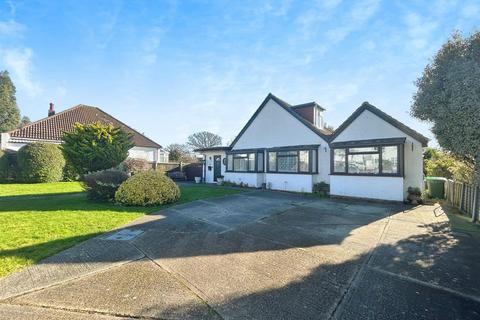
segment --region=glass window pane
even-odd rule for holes
[[[233,164],[234,162],[234,171],[247,171],[247,168],[248,158],[242,158],[235,156],[234,159]]]
[[[334,172],[343,173],[346,171],[346,150],[344,149],[334,149]]]
[[[379,154],[354,154],[352,155],[348,155],[348,174],[379,174]]]
[[[278,172],[297,172],[298,168],[298,159],[297,154],[295,151],[295,156],[288,156],[278,157]]]
[[[227,155],[227,170],[233,170],[233,155]]]
[[[268,158],[269,168],[268,166],[269,171],[275,171],[277,170],[276,165],[276,152],[269,152],[268,154]]]
[[[282,156],[295,156],[297,155],[297,151],[281,151],[277,152],[277,154],[279,157]]]
[[[312,172],[317,172],[317,165],[318,167],[317,158],[317,150],[315,149],[313,150],[311,150],[311,156],[312,168]]]
[[[307,150],[302,150],[300,151],[299,152],[299,168],[300,172],[309,172],[309,151]]]
[[[255,153],[250,153],[248,156],[248,170],[251,171],[255,171]]]
[[[262,152],[263,153],[258,153],[257,156],[257,168],[259,172],[263,172],[264,170],[264,153]]]
[[[378,151],[378,147],[359,147],[355,148],[349,148],[349,153],[354,153],[371,152],[376,152]]]
[[[398,172],[398,153],[397,151],[398,147],[396,146],[389,146],[385,147],[382,147],[382,173],[393,174],[399,173]]]

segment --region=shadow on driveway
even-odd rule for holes
[[[356,319],[477,319],[480,315],[480,254],[478,243],[469,237],[458,237],[452,233],[446,215],[436,216],[433,207],[406,208],[402,206],[328,200],[283,193],[261,191],[180,205],[139,219],[122,229],[141,230],[142,234],[128,241],[105,240],[111,233],[87,241],[0,281],[0,297],[6,305],[27,306],[87,312],[109,315],[162,318]]]

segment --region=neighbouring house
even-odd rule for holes
[[[408,186],[423,188],[423,166],[422,149],[427,146],[428,139],[367,102],[363,103],[334,133],[324,128],[324,109],[314,102],[293,106],[270,93],[237,136],[230,146],[199,149],[195,150],[202,154],[204,159],[203,178],[206,183],[214,183],[219,176],[224,176],[224,180],[257,188],[264,187],[268,189],[302,192],[312,192],[314,183],[325,182],[330,184],[330,193],[335,196],[365,198],[398,201],[406,199]]]
[[[50,103],[47,117],[29,124],[21,128],[1,134],[1,149],[9,151],[17,151],[23,146],[29,143],[36,142],[43,142],[60,144],[63,133],[72,131],[76,123],[87,124],[98,122],[105,124],[111,124],[124,130],[132,134],[132,139],[135,146],[129,150],[129,157],[143,159],[151,163],[154,168],[160,163],[168,162],[168,152],[159,144],[110,115],[99,108],[81,104],[57,113],[55,111],[54,104]]]

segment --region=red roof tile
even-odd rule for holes
[[[133,134],[133,141],[135,146],[146,147],[161,148],[160,145],[98,108],[85,105],[78,105],[58,113],[54,115],[37,121],[27,125],[19,129],[14,130],[9,133],[12,138],[23,139],[48,140],[60,141],[63,133],[73,131],[74,123],[89,124],[99,122],[106,124],[111,124]]]

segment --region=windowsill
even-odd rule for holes
[[[251,174],[256,173],[265,173],[262,171],[235,171],[227,170],[224,172],[229,173],[253,173]]]
[[[317,172],[268,172],[268,171],[265,173],[272,174],[288,174],[305,175],[314,175],[319,173]]]
[[[345,176],[357,176],[376,177],[389,177],[402,178],[404,177],[400,174],[368,174],[366,173],[362,174],[344,173],[330,173],[330,175]]]

